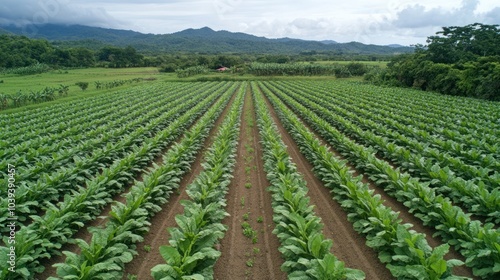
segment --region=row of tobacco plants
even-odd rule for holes
[[[339,123],[339,119],[331,119],[332,112],[311,103],[302,101],[302,105],[295,96],[284,92],[273,85],[267,84],[268,89],[267,94],[271,97],[275,94],[311,125],[315,130],[319,134],[355,165],[357,169],[362,171],[379,186],[385,189],[387,194],[394,197],[408,208],[418,218],[422,220],[424,225],[436,228],[436,235],[449,245],[453,247],[466,258],[465,265],[472,268],[474,275],[487,279],[491,279],[500,272],[500,233],[493,223],[482,224],[479,220],[473,220],[460,208],[454,205],[447,197],[436,194],[435,190],[429,187],[429,183],[423,183],[408,174],[396,169],[387,162],[376,157],[374,149],[357,144],[333,127]],[[434,269],[437,264],[431,264]],[[277,102],[276,97],[271,98]],[[284,105],[279,106],[285,110]],[[457,261],[450,264],[458,264]]]
[[[41,153],[42,149],[33,143],[37,157],[28,161],[43,161],[43,164],[34,164],[30,166],[23,166],[22,162],[17,162],[14,158],[9,161],[18,167],[19,174],[17,179],[23,182],[16,190],[16,210],[19,222],[23,225],[29,222],[28,217],[37,213],[41,210],[45,211],[49,208],[63,196],[71,193],[75,186],[85,185],[86,180],[91,180],[99,169],[104,167],[108,168],[115,160],[125,157],[139,144],[148,140],[171,124],[179,114],[193,108],[197,103],[195,96],[213,100],[227,88],[221,87],[213,93],[209,91],[203,94],[196,90],[182,98],[174,95],[177,99],[164,99],[165,104],[158,103],[156,108],[150,108],[150,111],[135,119],[130,119],[126,125],[122,123],[115,131],[111,129],[86,141],[80,137],[82,133],[78,134],[79,145],[69,150],[59,150],[52,152]],[[185,124],[176,121],[176,134],[184,128]],[[7,205],[6,197],[0,199],[0,205]],[[0,217],[0,221],[7,219],[7,214],[3,213]],[[19,160],[26,160],[26,156],[22,156]],[[53,134],[46,138],[55,138]],[[14,146],[15,151],[20,152]]]
[[[111,202],[112,196],[123,191],[136,175],[151,162],[151,160],[183,133],[186,129],[200,117],[205,115],[212,123],[216,117],[214,111],[221,112],[228,102],[237,85],[233,83],[222,92],[216,92],[192,108],[179,114],[169,122],[168,126],[153,136],[137,144],[132,143],[133,149],[122,157],[114,159],[110,166],[102,169],[100,174],[84,181],[84,185],[79,186],[72,191],[71,195],[66,195],[63,201],[55,205],[50,205],[43,216],[32,216],[33,222],[19,230],[16,235],[16,270],[15,275],[10,275],[5,261],[0,264],[0,277],[12,276],[18,279],[32,279],[35,274],[43,271],[42,260],[61,253],[60,250],[63,245],[68,242],[71,236],[83,226],[85,222],[96,218],[107,203]],[[190,142],[177,147],[177,155],[184,155],[191,149],[192,143]],[[119,218],[118,211],[130,209],[117,207],[113,209],[115,213],[110,220]],[[209,125],[208,121],[196,127],[204,131]],[[0,249],[2,256],[6,255],[8,248],[3,246]],[[165,196],[152,196],[161,201],[168,197],[166,193]],[[185,161],[180,161],[184,171],[188,168]],[[149,209],[156,209],[151,202],[146,204]],[[129,200],[138,193],[130,191]],[[145,209],[141,209],[132,213],[143,213]],[[132,220],[128,226],[137,225]],[[93,269],[99,270],[103,266],[99,265]],[[125,235],[134,239],[134,235],[129,235],[125,232]],[[129,255],[124,254],[123,260],[127,259]],[[139,228],[139,232],[144,229],[144,225]],[[210,110],[211,114],[206,113],[211,106]],[[207,135],[208,131],[200,134]],[[3,238],[6,245],[8,240]],[[97,241],[99,237],[92,238]],[[91,277],[82,279],[95,279]],[[219,96],[218,102],[214,103]],[[85,246],[80,241],[80,245]],[[85,265],[90,265],[87,261]],[[86,271],[93,268],[89,267]],[[189,140],[193,138],[188,136]]]
[[[57,272],[60,277],[50,279],[72,279],[76,276],[80,279],[122,279],[125,264],[131,261],[136,251],[136,243],[143,241],[143,235],[149,231],[149,220],[161,209],[161,205],[167,203],[171,193],[177,189],[183,176],[188,172],[197,154],[201,149],[205,140],[228,101],[228,95],[213,106],[186,134],[182,140],[171,148],[163,157],[163,165],[157,166],[149,171],[140,182],[136,181],[129,193],[126,194],[126,203],[118,203],[112,207],[109,220],[104,229],[92,229],[92,240],[89,244],[82,240],[77,240],[81,250],[80,254],[65,252],[67,256],[65,263],[55,264],[58,268]]]
[[[498,225],[500,219],[500,174],[492,171],[500,167],[499,162],[491,156],[488,162],[488,168],[465,163],[462,155],[453,156],[445,147],[441,149],[435,148],[422,144],[422,140],[416,140],[384,125],[353,113],[356,109],[350,108],[346,110],[334,104],[334,99],[324,93],[320,96],[314,93],[308,93],[306,99],[299,89],[283,88],[289,95],[306,106],[310,110],[324,116],[326,120],[335,125],[345,134],[368,146],[374,147],[377,152],[400,166],[402,170],[421,180],[430,182],[430,186],[438,193],[451,198],[453,202],[466,208],[469,213],[484,217],[486,222],[493,222]],[[430,142],[433,137],[429,137],[423,141]],[[384,124],[390,121],[384,119]]]
[[[348,219],[353,223],[354,229],[367,238],[367,245],[371,247],[378,252],[380,261],[386,264],[395,278],[412,279],[458,279],[451,274],[452,267],[463,264],[458,260],[445,260],[444,256],[448,251],[449,245],[445,244],[432,249],[426,242],[425,235],[413,231],[410,224],[403,224],[397,213],[390,208],[384,205],[380,196],[374,195],[373,190],[369,189],[368,185],[362,182],[360,177],[354,177],[347,166],[345,161],[340,160],[308,130],[295,114],[288,109],[274,94],[271,90],[272,86],[259,85],[261,89],[269,99],[285,127],[298,145],[301,151],[314,166],[314,171],[326,186],[331,189],[334,197],[348,214]]]
[[[246,87],[242,86],[225,120],[220,127],[213,144],[208,150],[202,165],[204,169],[187,188],[188,200],[180,201],[184,208],[184,213],[175,217],[177,226],[168,229],[170,235],[169,244],[159,247],[160,252],[166,263],[155,266],[150,273],[154,279],[172,280],[179,279],[213,279],[213,273],[214,264],[222,253],[213,247],[224,237],[227,227],[221,223],[224,218],[229,215],[225,210],[226,204],[226,197],[234,168],[240,127],[240,123]]]
[[[330,251],[333,242],[323,236],[322,231],[323,225],[320,218],[314,214],[313,205],[310,205],[305,181],[302,176],[298,173],[295,165],[288,154],[285,146],[261,95],[252,82],[252,88],[259,130],[263,145],[264,155],[264,168],[271,183],[272,203],[274,214],[273,219],[276,225],[273,231],[277,236],[281,244],[279,249],[286,261],[281,267],[283,271],[287,272],[289,279],[364,279],[365,275],[362,271],[346,268],[343,262],[339,261]]]

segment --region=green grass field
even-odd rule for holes
[[[55,70],[40,74],[23,76],[11,74],[0,74],[0,94],[4,94],[8,95],[17,93],[19,91],[26,93],[33,91],[38,91],[48,87],[57,88],[61,85],[69,86],[69,91],[67,96],[61,97],[58,96],[55,101],[31,104],[17,108],[10,108],[5,110],[1,110],[0,113],[9,113],[27,110],[37,107],[49,106],[54,103],[65,102],[69,100],[98,94],[102,94],[110,91],[114,91],[119,88],[135,86],[139,83],[127,84],[117,88],[105,89],[96,90],[95,81],[106,83],[119,80],[130,80],[136,78],[142,78],[147,79],[156,78],[157,80],[170,79],[176,79],[175,74],[160,74],[157,68],[151,67],[145,67],[143,68],[124,68],[120,69],[102,68],[73,69],[71,70]],[[89,82],[88,90],[82,91],[80,87],[75,84],[78,82]],[[146,83],[150,81],[143,81],[142,83]]]
[[[136,78],[144,78],[157,77],[159,73],[157,68],[130,68],[118,69],[96,68],[90,68],[86,69],[64,70],[55,70],[41,74],[23,76],[11,74],[0,75],[0,81],[4,80],[0,85],[0,93],[9,94],[14,93],[20,90],[25,91],[34,90],[32,91],[40,90],[46,87],[57,87],[62,84],[70,86],[70,94],[80,89],[74,84],[77,82],[89,82],[89,91],[95,88],[94,83],[95,81],[107,82],[115,80],[126,80]]]

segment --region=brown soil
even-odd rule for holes
[[[309,191],[310,203],[316,206],[314,209],[317,216],[321,218],[324,224],[323,234],[328,238],[333,240],[332,252],[337,258],[345,263],[346,267],[358,269],[364,271],[366,275],[366,279],[394,279],[388,269],[379,261],[377,253],[369,247],[365,245],[366,239],[355,231],[352,225],[347,219],[347,213],[344,212],[339,203],[332,199],[329,190],[322,183],[312,172],[313,167],[301,153],[298,147],[281,123],[272,106],[266,98],[266,103],[288,149],[288,153],[297,166],[297,170],[302,174],[307,183]]]
[[[126,199],[125,196],[130,190],[134,182],[143,180],[142,178],[145,173],[139,173],[134,179],[126,188],[123,192],[116,194],[112,197],[112,203],[108,203],[97,218],[85,224],[85,226],[79,229],[72,237],[72,239],[81,239],[88,243],[92,240],[92,234],[87,230],[91,227],[104,227],[108,219],[111,207],[118,202],[125,203]],[[66,259],[66,255],[62,254],[62,255],[53,257],[43,262],[42,265],[45,266],[45,270],[40,274],[36,276],[40,279],[46,279],[51,276],[56,277],[56,273],[57,269],[52,265],[59,263],[63,263]],[[75,253],[80,253],[80,248],[77,244],[71,243],[67,243],[62,246],[61,251],[69,251]],[[162,151],[161,155],[156,157],[155,161],[156,163],[161,160],[162,155],[167,151],[169,146]],[[144,170],[146,170],[154,165],[152,161]]]
[[[151,275],[151,269],[158,264],[166,263],[159,251],[159,247],[163,245],[169,245],[169,235],[166,228],[177,226],[175,216],[184,212],[184,208],[179,202],[182,200],[190,199],[185,191],[187,186],[200,174],[203,169],[201,165],[205,153],[212,144],[218,128],[221,124],[228,112],[231,105],[234,101],[236,94],[234,94],[231,100],[217,120],[209,135],[205,141],[203,150],[199,152],[190,171],[185,175],[181,182],[177,192],[172,194],[168,203],[163,206],[162,210],[155,215],[150,221],[151,225],[149,232],[144,237],[144,241],[137,244],[137,249],[138,253],[131,262],[126,265],[123,279],[127,279],[127,275],[136,275],[140,280],[147,279],[153,279]]]
[[[214,279],[220,280],[243,279],[269,280],[278,279],[286,279],[286,274],[279,269],[283,261],[278,250],[279,242],[276,236],[272,232],[274,227],[270,193],[265,190],[269,184],[263,169],[262,149],[259,140],[258,129],[255,122],[255,114],[251,93],[247,92],[245,100],[241,124],[240,139],[237,152],[237,161],[234,173],[234,178],[230,184],[226,211],[231,215],[222,222],[230,227],[221,241],[220,248],[222,254],[214,269]],[[257,233],[257,243],[253,243],[251,238],[244,236],[241,224],[245,221],[246,215],[248,215],[248,222]]]
[[[269,184],[263,168],[263,154],[257,127],[255,121],[255,112],[250,92],[246,93],[234,176],[229,188],[226,211],[231,215],[222,222],[229,227],[218,248],[223,253],[214,268],[214,278],[218,280],[233,279],[286,279],[286,274],[279,269],[284,260],[278,250],[279,241],[272,231],[274,227],[270,193],[265,190]],[[334,241],[332,252],[349,267],[363,270],[366,274],[366,279],[394,279],[387,268],[379,261],[377,253],[365,245],[366,239],[355,231],[347,219],[347,215],[332,197],[331,193],[312,172],[312,166],[302,154],[291,137],[281,124],[273,108],[266,98],[267,104],[291,156],[299,171],[307,182],[311,204],[315,205],[315,211],[325,225],[323,232],[326,237]],[[158,250],[161,245],[168,245],[167,227],[176,227],[175,215],[183,213],[183,208],[179,202],[184,199],[188,199],[185,189],[202,170],[203,155],[213,142],[213,138],[234,99],[235,95],[220,116],[205,143],[203,151],[198,153],[191,171],[182,178],[178,193],[171,194],[170,200],[151,220],[151,227],[143,242],[137,244],[138,255],[125,267],[124,280],[129,275],[136,275],[140,280],[152,279],[150,269],[158,264],[165,263]],[[348,164],[355,175],[363,175],[363,182],[368,184],[384,200],[384,204],[399,213],[403,222],[414,224],[413,229],[426,235],[427,242],[433,247],[443,243],[433,236],[435,229],[423,226],[421,221],[411,214],[404,205],[388,195],[364,175]],[[73,236],[89,242],[92,236],[88,232],[88,227],[104,226],[112,204],[108,204],[102,212],[103,217],[90,222]],[[65,261],[64,255],[55,257],[43,263],[47,269],[36,279],[46,279],[50,276],[56,276],[56,269],[51,265]],[[243,235],[241,224],[245,221],[248,214],[248,222],[257,233],[257,241],[254,245],[251,239]],[[454,269],[454,274],[473,278],[471,270],[465,267]],[[73,244],[65,244],[62,251],[79,252],[79,247]],[[450,248],[450,253],[445,257],[464,260],[462,256]],[[124,202],[123,193],[114,196],[112,200]],[[161,165],[163,156],[158,156],[151,164],[155,163]],[[331,150],[339,158],[343,157],[330,146]],[[141,180],[144,173],[137,176],[136,180]]]
[[[112,203],[108,203],[97,218],[89,222],[72,236],[72,239],[81,239],[88,243],[92,240],[92,235],[87,229],[91,227],[100,227],[104,226],[108,220],[110,208],[118,202],[125,203],[126,199],[125,196],[130,190],[134,182],[139,182],[143,180],[143,177],[149,169],[154,167],[154,163],[160,167],[163,163],[163,157],[173,144],[171,144],[160,152],[151,162],[148,166],[144,168],[142,173],[137,174],[134,179],[126,188],[123,192],[116,194],[112,197]],[[55,256],[50,259],[43,261],[41,265],[45,266],[45,270],[40,274],[38,274],[36,279],[46,279],[51,276],[56,277],[56,273],[57,269],[52,265],[59,263],[63,263],[66,259],[66,255],[63,254],[59,256]],[[67,243],[62,246],[60,252],[68,251],[79,254],[80,250],[79,246],[73,243]],[[231,100],[222,113],[221,116],[225,116],[226,113],[235,96],[233,96]],[[171,196],[171,201],[175,200],[180,201],[179,194],[173,193]],[[221,123],[223,118],[219,117],[215,124],[215,128]],[[191,170],[185,177],[181,183],[181,188],[186,178],[195,170]],[[213,128],[208,139],[212,137],[215,132]],[[182,139],[183,135],[182,135],[177,138],[175,142],[178,142]],[[196,159],[197,160],[201,157],[203,153],[199,153]],[[201,166],[197,165],[195,165],[195,169]],[[133,262],[138,258],[137,257],[131,262]],[[192,126],[198,121],[196,120]],[[154,223],[151,228],[153,230]],[[164,234],[166,231],[162,231]]]
[[[422,221],[409,212],[408,208],[402,203],[387,194],[383,188],[377,185],[364,174],[357,170],[353,164],[349,162],[345,163],[353,173],[353,176],[357,176],[362,175],[362,182],[368,185],[369,188],[374,191],[374,194],[380,195],[384,205],[391,208],[394,211],[399,213],[399,218],[401,218],[404,223],[408,223],[412,225],[411,229],[424,234],[427,242],[433,248],[434,248],[444,243],[441,240],[432,236],[437,232],[434,228],[423,225]],[[325,145],[329,147],[331,152],[338,158],[342,160],[347,160],[325,140],[319,135],[302,119],[303,124]],[[454,267],[453,272],[455,275],[469,277],[469,278],[478,279],[474,277],[471,269],[464,265],[459,267]],[[446,260],[457,259],[465,262],[465,258],[452,247],[450,247],[448,254],[444,257]],[[380,160],[385,161],[394,169],[398,167],[395,163],[383,157],[383,155],[375,154],[376,158]],[[348,135],[345,135],[348,139],[361,145],[360,143]]]
[[[374,194],[380,195],[384,205],[391,208],[394,211],[399,213],[399,218],[401,218],[404,223],[408,223],[413,225],[411,229],[424,234],[429,245],[434,248],[444,243],[438,238],[432,237],[437,231],[433,228],[423,225],[422,221],[412,214],[408,212],[408,208],[394,198],[385,193],[384,189],[378,186],[365,175],[358,170],[349,162],[346,164],[353,173],[353,176],[362,175],[362,182],[367,184],[370,189],[374,190]],[[345,158],[312,129],[305,121],[302,121],[305,126],[325,145],[329,147],[331,152],[338,158],[345,161]],[[456,267],[452,270],[455,275],[469,277],[469,278],[478,279],[474,277],[471,269],[463,265],[464,266]],[[452,247],[450,247],[449,253],[445,257],[446,260],[457,259],[465,262],[465,258]],[[392,162],[388,161],[386,162],[394,168],[396,168]],[[311,167],[307,170],[312,170],[312,165],[310,165],[305,158],[307,164]],[[369,277],[367,272],[367,279],[373,279]],[[270,103],[268,101],[268,106],[272,107]],[[290,135],[290,141],[294,142]],[[386,160],[383,158],[378,158],[381,160]],[[329,193],[326,197],[331,196]],[[272,114],[276,114],[273,111]],[[335,238],[334,240],[334,246],[335,244]],[[287,135],[289,134],[285,131]]]

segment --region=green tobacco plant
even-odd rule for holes
[[[236,149],[238,140],[240,120],[246,88],[244,85],[240,89],[227,117],[220,128],[215,141],[209,150],[202,165],[204,169],[196,178],[194,182],[188,186],[186,191],[190,199],[181,202],[184,207],[184,213],[176,216],[177,227],[167,229],[170,234],[169,246],[161,246],[160,251],[166,263],[157,265],[150,271],[154,279],[213,279],[213,266],[222,253],[212,248],[224,235],[227,227],[220,223],[228,214],[224,209],[226,205],[225,196],[232,177],[231,173],[234,169]]]
[[[355,269],[345,268],[343,263],[334,257],[330,252],[333,241],[324,238],[321,232],[323,225],[320,218],[316,216],[310,204],[304,179],[297,171],[288,154],[275,125],[270,116],[262,97],[254,82],[252,85],[253,97],[257,114],[257,124],[264,148],[264,168],[271,183],[269,190],[272,194],[273,200],[272,204],[274,211],[273,219],[276,225],[274,231],[281,243],[279,249],[285,259],[281,269],[288,273],[290,279],[320,279],[325,272],[337,268],[342,269],[335,272],[336,279],[365,279],[364,272]],[[326,263],[318,261],[326,258]]]
[[[369,189],[367,185],[361,182],[359,177],[353,177],[343,161],[338,160],[300,121],[267,87],[261,87],[277,111],[279,117],[283,122],[285,127],[295,140],[304,154],[312,163],[315,171],[327,187],[331,188],[336,198],[349,214],[348,218],[353,224],[356,230],[367,236],[367,244],[379,252],[379,257],[382,262],[386,263],[394,276],[412,279],[430,279],[454,277],[451,273],[451,267],[462,264],[459,260],[443,261],[443,252],[447,252],[449,246],[445,244],[433,249],[427,243],[424,236],[409,229],[410,225],[403,225],[395,212],[383,205],[380,196],[374,196],[373,191]],[[403,275],[404,271],[410,272]],[[363,151],[368,154],[371,151]],[[396,258],[386,256],[398,256]]]

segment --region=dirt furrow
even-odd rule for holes
[[[167,228],[177,226],[175,216],[183,213],[183,207],[179,201],[190,199],[185,191],[187,186],[193,182],[196,177],[200,174],[203,169],[201,165],[206,152],[213,142],[219,126],[221,125],[236,97],[236,93],[234,93],[230,101],[222,112],[204,143],[204,148],[198,154],[192,166],[192,169],[185,175],[181,181],[177,192],[172,193],[168,203],[164,205],[161,211],[155,214],[151,221],[151,226],[149,231],[144,237],[144,241],[137,244],[138,255],[134,256],[133,260],[125,266],[124,279],[130,279],[127,277],[135,275],[139,279],[153,279],[151,275],[151,269],[158,264],[166,263],[159,251],[159,247],[163,245],[169,245],[170,234],[167,232]]]
[[[438,238],[432,237],[437,231],[433,228],[423,225],[422,221],[409,212],[407,207],[402,203],[387,194],[384,189],[378,186],[363,173],[358,170],[349,162],[345,163],[353,173],[353,176],[357,176],[362,175],[362,182],[368,184],[369,188],[373,190],[375,194],[380,195],[384,205],[391,208],[394,211],[399,213],[399,218],[401,218],[404,223],[408,223],[413,225],[412,229],[417,232],[425,234],[425,237],[429,245],[434,248],[444,243]],[[325,145],[329,147],[331,152],[334,153],[337,158],[345,160],[345,158],[312,129],[306,122],[302,120],[303,124]],[[459,267],[455,267],[453,271],[455,275],[469,277],[475,279],[470,268],[463,266]],[[465,262],[465,258],[450,246],[449,252],[445,257],[446,260],[453,259],[458,259]],[[391,161],[387,161],[391,166],[396,167]],[[289,136],[291,141],[294,143],[292,138]],[[268,106],[272,106],[268,101]],[[378,158],[382,161],[386,159]],[[306,164],[310,164],[307,160]],[[332,197],[330,193],[328,197]],[[334,247],[335,245],[335,239],[334,241]]]
[[[322,220],[325,226],[322,233],[328,238],[333,240],[332,252],[337,258],[345,263],[346,267],[358,269],[364,271],[366,275],[366,279],[394,279],[389,270],[379,261],[377,252],[365,245],[366,239],[355,231],[352,225],[347,219],[347,213],[344,212],[339,203],[333,200],[329,191],[315,175],[312,171],[313,167],[301,153],[298,147],[281,123],[274,109],[267,99],[265,98],[268,107],[274,120],[276,123],[292,159],[297,164],[297,170],[303,175],[307,182],[311,204],[315,205],[315,212]]]
[[[143,181],[143,177],[153,165],[154,163],[159,165],[161,164],[163,155],[168,151],[172,145],[170,145],[163,149],[148,166],[143,169],[142,173],[138,174],[130,184],[121,192],[112,196],[112,202],[108,203],[97,218],[89,222],[72,236],[72,239],[81,239],[88,243],[92,240],[92,234],[89,233],[88,229],[92,227],[100,227],[104,226],[108,220],[109,214],[111,211],[112,206],[119,202],[124,204],[126,201],[126,195],[131,189],[134,182],[139,182]],[[45,279],[51,276],[57,276],[56,271],[57,269],[52,265],[59,263],[65,262],[67,256],[63,254],[59,256],[55,256],[43,263],[45,267],[45,271],[38,275],[38,279]],[[74,243],[67,243],[62,246],[61,251],[68,251],[76,253],[80,253],[80,247]],[[178,142],[182,135],[175,141]]]
[[[278,250],[279,242],[276,236],[272,234],[273,227],[271,200],[271,195],[265,190],[269,184],[263,169],[262,150],[258,141],[259,136],[255,121],[255,113],[250,92],[247,92],[244,105],[244,111],[241,122],[241,128],[234,177],[229,187],[227,212],[231,215],[222,221],[229,227],[225,237],[221,240],[220,249],[222,254],[214,269],[214,279],[220,280],[231,279],[254,279],[263,280],[286,279],[286,275],[279,269],[283,261]],[[243,234],[242,223],[248,222],[257,233],[255,241]]]
[[[75,239],[81,239],[88,243],[92,240],[92,234],[87,230],[92,227],[100,227],[104,226],[108,220],[109,215],[112,206],[118,202],[123,203],[127,202],[125,196],[131,189],[134,182],[139,182],[143,181],[143,176],[147,173],[149,169],[153,168],[155,164],[162,165],[163,161],[163,155],[175,144],[171,144],[166,147],[144,168],[142,172],[136,175],[133,181],[130,182],[122,192],[115,194],[112,198],[112,202],[106,205],[97,218],[87,223],[70,238]],[[63,254],[59,256],[54,256],[50,259],[46,260],[42,263],[45,267],[45,269],[42,273],[38,274],[36,279],[46,279],[51,276],[55,277],[57,269],[52,265],[65,262],[66,256]],[[62,246],[61,252],[68,251],[76,253],[80,253],[80,247],[74,243],[67,243]],[[180,141],[184,135],[181,135],[173,142],[176,143]],[[200,117],[190,126],[194,126]],[[172,194],[172,199],[175,199],[176,194]],[[233,96],[230,103],[234,100],[234,96]],[[223,113],[224,114],[227,110],[227,106]],[[220,118],[218,121],[221,122]]]

